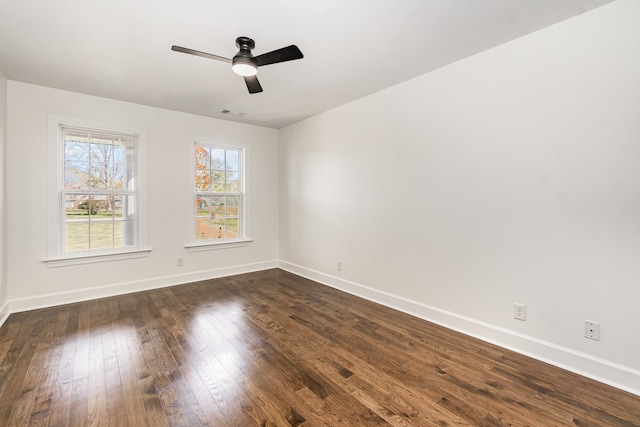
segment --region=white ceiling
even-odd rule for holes
[[[0,70],[8,79],[208,116],[279,128],[396,84],[607,3],[614,0],[241,0],[0,0]],[[303,51],[304,59],[261,67],[258,75],[265,92],[249,95],[242,79],[231,71],[229,64],[171,51],[174,44],[231,58],[237,51],[235,40],[237,36],[249,36],[256,41],[255,56],[294,43]],[[223,108],[245,115],[222,115]]]

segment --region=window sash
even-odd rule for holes
[[[192,202],[188,242],[197,245],[207,245],[244,240],[246,235],[246,222],[244,160],[245,148],[204,142],[192,138],[190,146],[190,189]],[[219,205],[223,199],[224,209]],[[218,187],[223,191],[214,191]]]
[[[141,178],[146,175],[146,130],[135,126],[107,124],[95,121],[61,116],[49,115],[49,160],[50,164],[49,195],[49,254],[46,260],[50,266],[57,266],[57,262],[71,261],[75,259],[99,262],[106,256],[127,256],[136,257],[143,253],[148,253],[147,242],[146,206],[147,198],[144,193],[146,186]],[[121,184],[114,185],[113,180],[97,186],[87,185],[74,185],[69,189],[69,165],[76,167],[82,162],[90,163],[87,151],[92,148],[108,153],[110,158],[94,157],[105,162],[109,168],[121,168]],[[72,222],[67,214],[67,200],[73,196],[83,196],[88,200],[95,197],[105,209],[96,215],[78,216]],[[82,238],[91,241],[90,247],[71,247],[67,244],[69,227],[91,227]],[[83,154],[73,153],[66,149],[73,143]],[[96,235],[91,233],[102,228],[101,241],[95,240]],[[90,168],[79,168],[80,172],[89,174]],[[74,200],[79,203],[80,198]]]

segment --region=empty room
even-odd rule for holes
[[[0,426],[543,426],[640,426],[640,207],[640,0],[494,0],[158,1],[0,0]]]

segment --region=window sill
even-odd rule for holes
[[[185,247],[188,252],[196,252],[214,250],[241,247],[249,246],[253,241],[252,239],[245,239],[241,240],[233,240],[217,242],[212,242],[192,244],[186,244]]]
[[[52,258],[43,260],[49,268],[53,268],[87,264],[123,260],[143,258],[147,257],[151,251],[151,249],[147,249],[143,250],[138,250],[125,252],[102,254],[93,254],[78,256],[70,256],[58,258]]]

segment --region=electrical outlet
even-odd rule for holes
[[[524,304],[514,303],[514,318],[518,320],[525,321],[526,319],[526,307]]]
[[[587,320],[585,320],[585,337],[594,340],[599,341],[599,324],[598,322],[594,322]]]
[[[338,271],[342,271],[342,261],[338,260],[337,263],[337,269]]]
[[[184,258],[182,257],[178,257],[177,260],[177,266],[180,267],[184,266]]]

